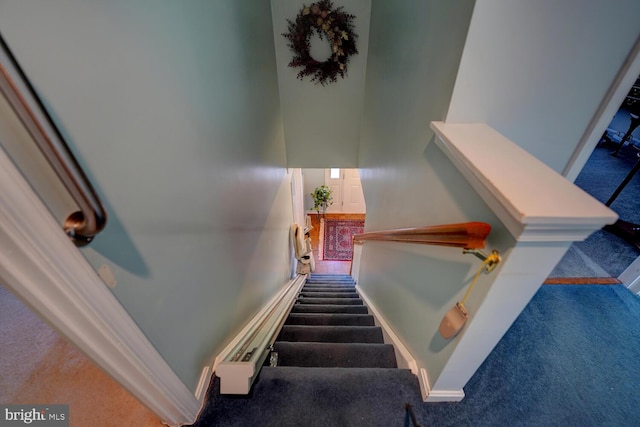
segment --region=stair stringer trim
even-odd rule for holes
[[[292,279],[275,295],[265,304],[262,308],[215,358],[212,370],[220,379],[221,394],[248,394],[262,364],[266,356],[266,350],[265,343],[272,344],[280,330],[293,306],[301,289],[306,282],[308,275],[298,275]],[[246,362],[238,361],[233,362],[229,360],[238,350],[239,345],[248,339],[259,344],[260,352],[259,357]]]
[[[421,395],[424,402],[453,402],[460,401],[465,397],[464,390],[432,390],[430,386],[427,370],[423,367],[419,367],[417,362],[402,340],[393,330],[384,317],[367,296],[360,286],[357,284],[356,289],[361,298],[374,317],[376,325],[382,328],[385,343],[393,344],[398,362],[400,368],[408,368],[418,379]]]
[[[399,367],[409,369],[412,373],[420,378],[419,373],[419,369],[416,360],[380,312],[371,301],[359,285],[356,285],[356,289],[364,303],[370,311],[374,318],[376,326],[380,326],[383,332],[384,342],[392,344],[394,347]],[[421,385],[421,391],[423,388],[421,383]]]

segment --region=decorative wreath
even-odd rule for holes
[[[350,56],[358,53],[355,43],[357,36],[354,32],[354,15],[343,12],[343,7],[334,8],[331,0],[321,0],[308,6],[304,6],[297,15],[295,21],[288,20],[288,32],[281,34],[289,41],[288,45],[294,53],[294,55],[288,67],[302,67],[296,77],[303,80],[305,76],[312,76],[311,80],[322,85],[337,81],[337,76],[345,77]],[[315,60],[310,54],[310,37],[315,30],[322,41],[325,36],[331,45],[332,53],[330,58],[323,62]]]

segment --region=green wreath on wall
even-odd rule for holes
[[[354,15],[343,12],[343,7],[334,8],[331,0],[322,0],[307,6],[303,6],[297,15],[295,21],[288,20],[288,32],[282,34],[289,42],[288,44],[294,55],[288,66],[293,68],[301,67],[296,77],[302,80],[307,76],[312,76],[311,81],[323,85],[337,81],[337,77],[345,77],[350,57],[358,53],[355,42],[357,37],[354,31]],[[332,53],[329,59],[323,62],[315,60],[310,54],[310,37],[315,32],[321,40],[326,39],[330,44]]]

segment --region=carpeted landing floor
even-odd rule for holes
[[[554,285],[543,286],[466,386],[464,400],[458,403],[424,404],[420,398],[417,379],[407,370],[394,368],[288,367],[263,368],[250,396],[220,396],[218,379],[213,380],[208,393],[208,402],[195,426],[402,426],[404,422],[404,404],[411,403],[422,426],[640,426],[640,412],[637,396],[640,378],[640,300],[620,285]]]
[[[618,277],[640,254],[640,249],[620,237],[604,230],[599,230],[594,233],[583,242],[577,242],[572,245],[567,253],[551,273],[549,277]],[[637,150],[627,145],[621,149],[617,157],[609,155],[616,146],[600,146],[595,149],[581,172],[576,179],[575,184],[603,203],[607,201],[639,159]],[[609,207],[619,215],[620,219],[635,223],[640,223],[640,210],[638,206],[640,191],[640,173],[637,173],[625,188]],[[620,121],[628,127],[628,118]]]

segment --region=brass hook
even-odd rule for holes
[[[485,263],[484,270],[486,273],[490,273],[501,261],[501,257],[499,251],[493,249],[490,255],[486,255],[482,250],[478,249],[463,249],[463,254],[473,254]]]

